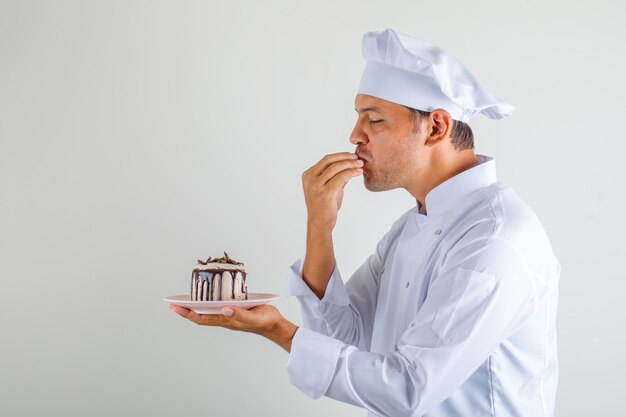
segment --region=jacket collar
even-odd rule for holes
[[[463,198],[467,197],[474,192],[480,189],[491,185],[497,182],[495,162],[493,158],[482,155],[476,155],[479,163],[478,165],[460,173],[440,184],[428,193],[426,197],[426,212],[422,205],[417,201],[416,211],[418,218],[418,223],[420,226],[430,220],[443,214],[452,208],[458,207]]]

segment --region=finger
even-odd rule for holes
[[[324,171],[328,166],[336,162],[344,160],[355,160],[358,158],[356,154],[348,152],[341,152],[339,153],[329,154],[322,158],[318,163],[313,166],[310,170],[313,174],[318,175]]]
[[[230,306],[222,309],[222,314],[230,320],[239,322],[248,325],[255,324],[259,321],[258,317],[255,313],[248,310]]]
[[[170,304],[169,306],[172,311],[184,317],[188,316],[187,315],[191,310],[188,309],[184,307],[173,304]]]
[[[355,168],[359,168],[363,166],[363,160],[343,160],[332,164],[327,167],[325,171],[321,173],[320,178],[322,184],[326,184],[334,177],[339,173],[346,170]]]
[[[220,315],[209,315],[199,314],[189,309],[180,306],[174,305],[170,305],[170,309],[185,318],[195,323],[200,325],[215,326],[220,326],[225,324],[225,319]]]
[[[328,187],[332,189],[343,189],[349,180],[353,178],[362,174],[363,170],[362,168],[355,168],[351,169],[345,170],[334,176],[327,184]]]

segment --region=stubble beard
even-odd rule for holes
[[[417,155],[421,150],[414,144],[418,143],[423,132],[415,131],[402,140],[402,144],[393,152],[382,159],[375,160],[371,155],[363,168],[364,184],[367,190],[375,192],[386,191],[398,188],[405,188],[405,186],[410,179],[410,172],[414,171],[414,163],[408,155]]]
[[[395,183],[397,182],[391,173],[387,170],[381,170],[375,171],[364,169],[363,174],[365,187],[370,191],[374,192],[378,192],[391,190],[400,187]]]

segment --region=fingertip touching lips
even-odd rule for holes
[[[357,149],[355,152],[358,158],[364,161],[364,162],[368,160],[368,159],[365,154],[360,150]]]

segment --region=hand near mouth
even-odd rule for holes
[[[345,186],[350,179],[362,174],[364,162],[353,153],[345,152],[326,155],[316,164],[303,173],[302,179],[308,214],[307,235],[307,248],[303,271],[303,279],[320,299],[323,297],[329,278],[335,266],[335,259],[332,240],[332,231],[336,224],[338,212],[341,206]]]
[[[305,197],[307,207],[309,224],[326,231],[332,231],[336,223],[337,213],[341,206],[343,195],[343,190],[350,179],[361,174],[363,170],[364,161],[357,158],[357,154],[346,152],[327,155],[316,164],[303,173],[302,178]]]

